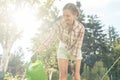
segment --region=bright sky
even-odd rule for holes
[[[97,14],[99,17],[99,18],[105,26],[105,30],[110,24],[110,26],[114,26],[119,33],[120,33],[119,19],[120,17],[120,0],[55,0],[54,6],[55,4],[59,10],[60,9],[61,12],[63,7],[66,3],[70,2],[75,3],[77,2],[75,1],[80,1],[82,6],[81,7],[82,10],[84,10],[84,13],[89,15],[93,15]],[[12,21],[15,21],[19,27],[24,29],[23,37],[22,40],[18,41],[19,42],[18,46],[24,46],[22,47],[27,48],[31,46],[30,43],[30,39],[35,33],[38,27],[40,26],[41,22],[41,21],[36,20],[36,16],[37,17],[35,13],[37,12],[35,10],[31,10],[31,8],[25,8],[17,11],[16,12],[13,17],[14,17],[14,20]],[[28,56],[30,55],[26,54],[24,55]],[[15,46],[16,48],[16,45]]]
[[[119,29],[120,30],[119,20],[120,18],[120,0],[81,0],[82,7],[85,13],[88,14],[96,14],[100,17],[100,21],[101,20],[104,25],[105,23],[105,25],[107,28],[110,24],[110,26],[114,26],[115,27],[118,32],[119,30],[119,34],[120,33]]]

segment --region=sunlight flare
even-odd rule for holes
[[[27,37],[26,36],[28,37],[33,36],[33,35],[40,26],[42,22],[42,20],[38,19],[37,18],[37,14],[35,10],[31,8],[27,7],[23,7],[25,8],[20,8],[15,11],[13,15],[13,21],[20,30],[23,30],[24,34],[23,32],[23,36]]]
[[[18,9],[13,16],[13,20],[16,24],[18,26],[22,28],[29,28],[33,26],[36,22],[35,17],[36,19],[35,13],[33,13],[32,9],[26,8],[21,8],[23,9]]]

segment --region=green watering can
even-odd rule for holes
[[[26,71],[26,75],[25,73],[26,79],[27,80],[48,80],[48,76],[44,66],[40,60],[38,60],[33,63],[31,63],[27,66]]]

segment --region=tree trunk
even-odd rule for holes
[[[5,48],[3,48],[3,55],[1,61],[1,71],[6,72],[7,70],[8,65],[10,57],[10,47],[9,49]]]
[[[7,46],[3,46],[3,55],[1,61],[1,66],[2,64],[1,69],[1,71],[6,72],[7,70],[8,65],[10,57],[10,53],[11,47],[10,48],[11,44],[8,45],[10,46],[5,47]]]
[[[52,80],[52,76],[53,72],[51,70],[49,73],[49,80]]]

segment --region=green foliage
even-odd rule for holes
[[[84,41],[85,45],[84,43],[84,49],[83,49],[86,54],[100,54],[102,51],[102,45],[103,47],[102,43],[103,44],[105,40],[105,34],[103,34],[103,32],[102,27],[103,27],[100,22],[101,21],[97,19],[99,18],[95,15],[96,16],[88,16],[88,23],[85,24],[86,30],[86,32]]]
[[[101,55],[101,57],[104,63],[104,66],[108,69],[111,67],[115,60],[116,61],[118,58],[120,53],[120,49],[119,44],[120,46],[119,41],[119,34],[116,32],[114,27],[112,26],[113,27],[109,27],[108,32],[108,36],[106,40],[106,43],[108,50],[107,54]],[[113,67],[108,74],[109,74],[109,77],[114,80],[115,80],[119,79],[118,74],[119,74],[118,70],[119,72],[119,67],[117,66],[120,66],[119,64],[119,60],[115,65],[114,67],[113,65]]]
[[[112,78],[115,80],[120,79],[120,75],[119,77],[120,71],[120,59],[114,66],[111,71]],[[114,44],[113,51],[114,49],[114,54],[112,56],[113,61],[117,60],[120,56],[120,44]]]
[[[11,79],[11,75],[8,71],[5,75],[4,80],[10,80]]]
[[[102,30],[103,26],[98,18],[98,16],[96,15],[91,15],[91,16],[89,15],[87,16],[88,20],[86,23],[84,23],[86,30],[84,39],[83,48],[82,46],[83,55],[84,59],[83,57],[85,64],[86,64],[91,68],[89,69],[93,68],[95,63],[101,59],[101,56],[99,55],[106,53],[104,49],[106,48],[105,43],[105,38],[106,34],[103,33],[103,28]]]
[[[111,46],[116,44],[116,40],[119,36],[114,27],[112,26],[113,27],[109,26],[108,33],[109,38],[108,36],[110,45]]]
[[[84,71],[82,75],[82,79],[87,80],[100,80],[107,70],[106,67],[105,69],[102,61],[98,61],[98,63],[97,61],[92,69],[91,69],[87,66],[84,67],[85,70]],[[105,80],[109,80],[108,74],[105,78]]]
[[[24,64],[22,60],[23,58],[23,53],[24,55],[22,48],[18,48],[18,51],[17,49],[13,55],[12,53],[8,66],[8,70],[7,71],[11,73],[12,73],[13,77],[14,76],[18,74],[19,75],[23,75],[24,71],[25,71],[24,68],[26,66],[22,65]]]
[[[59,73],[60,72],[56,71],[52,73],[54,74],[53,75],[51,80],[59,80]]]
[[[107,70],[105,67],[104,69],[103,62],[101,61],[98,62],[97,61],[94,67],[93,66],[92,72],[94,76],[92,80],[95,78],[95,80],[100,80]],[[108,78],[107,80],[109,80]],[[107,77],[108,77],[108,76],[107,75]],[[105,78],[105,80],[106,80],[106,79]]]
[[[67,80],[73,80],[73,76],[69,74],[68,73]]]

